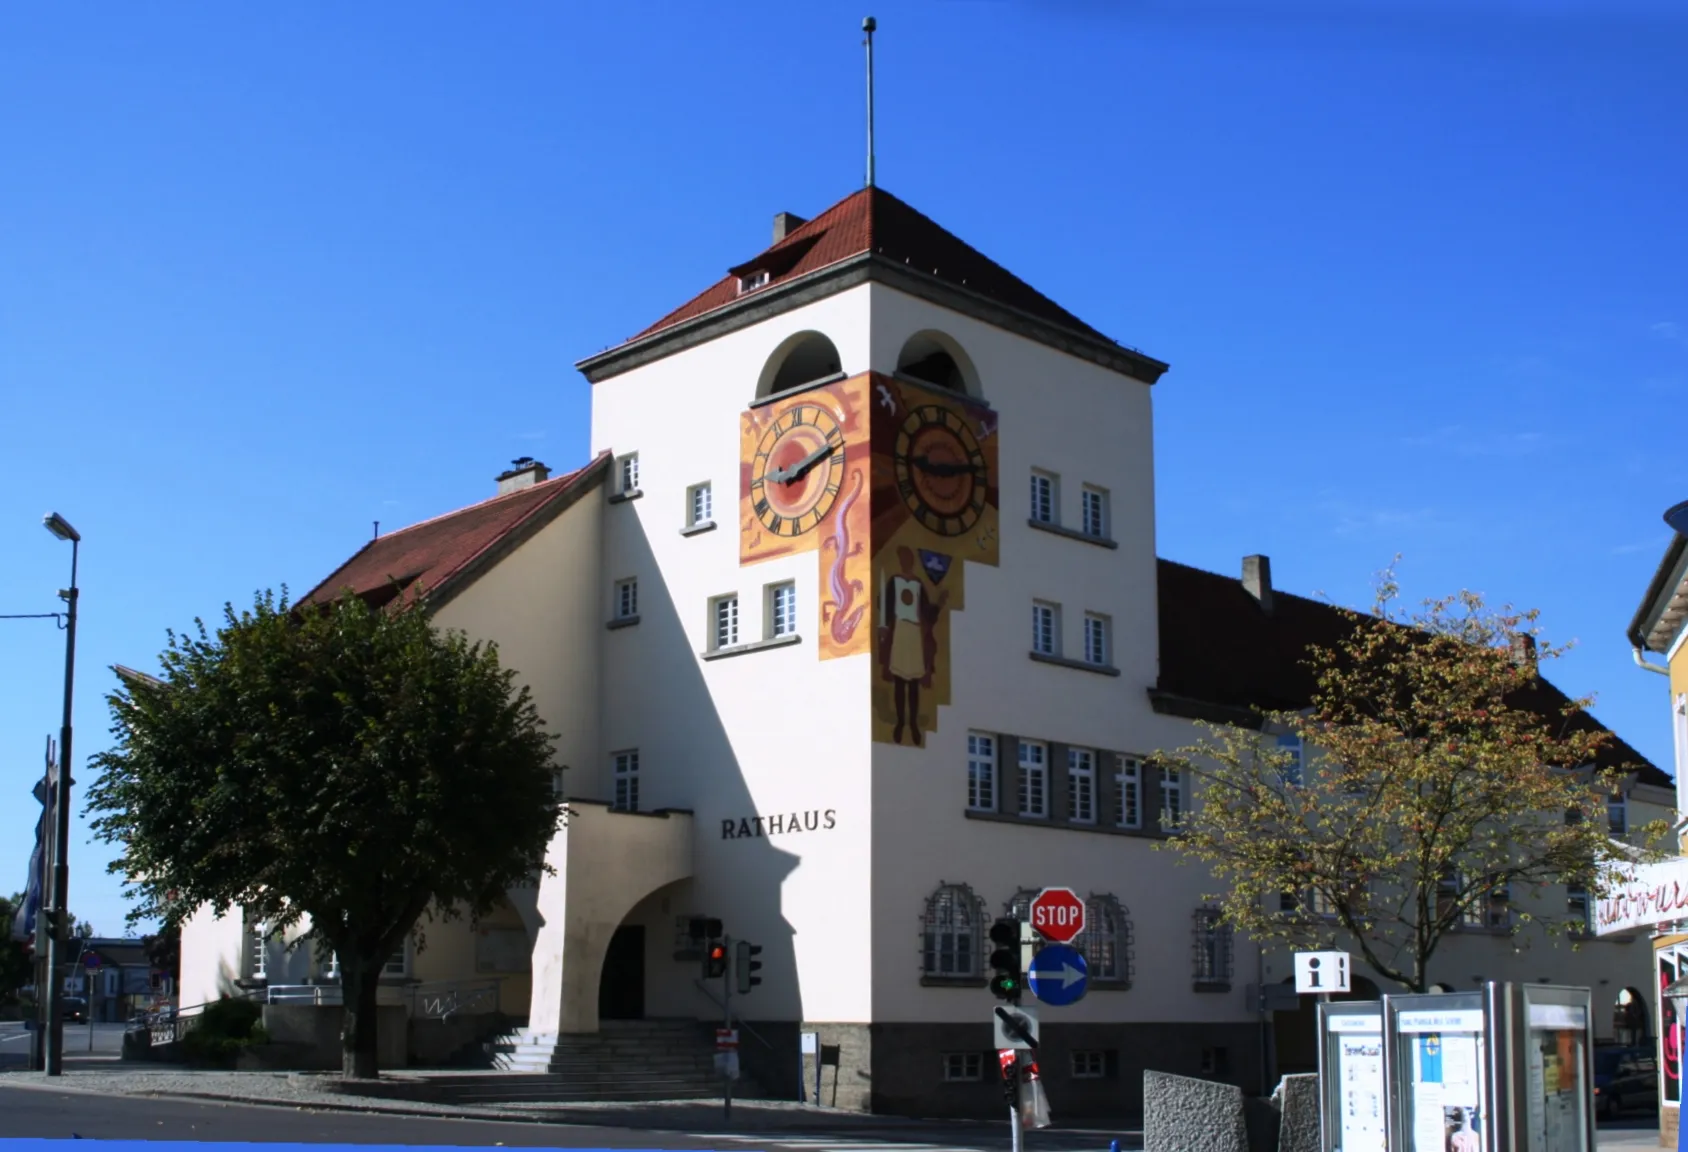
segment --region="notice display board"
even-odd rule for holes
[[[1405,1152],[1483,1152],[1490,1144],[1483,1138],[1490,1124],[1485,1087],[1489,1041],[1487,1017],[1480,997],[1454,994],[1434,997],[1444,1004],[1428,1005],[1419,997],[1404,998],[1394,1017],[1394,1066],[1398,1101],[1399,1147]]]
[[[1325,1139],[1327,1152],[1386,1152],[1387,1141],[1381,1004],[1375,1003],[1320,1004],[1320,1078]]]
[[[1528,1152],[1587,1152],[1592,1147],[1590,1106],[1591,1024],[1587,990],[1523,987],[1523,1093],[1523,1124]]]

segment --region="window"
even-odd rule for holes
[[[1058,655],[1059,639],[1059,606],[1044,602],[1034,602],[1032,613],[1032,649],[1035,653],[1052,656]]]
[[[797,618],[796,591],[794,583],[785,583],[772,586],[769,591],[769,621],[768,636],[773,637],[795,635],[797,630]]]
[[[1303,782],[1303,757],[1302,742],[1299,736],[1293,733],[1279,734],[1276,741],[1277,751],[1281,756],[1288,757],[1280,765],[1279,771],[1282,782],[1289,787],[1300,787]]]
[[[1202,1052],[1200,1067],[1200,1074],[1207,1076],[1222,1076],[1227,1074],[1229,1070],[1228,1049],[1224,1047],[1206,1047]]]
[[[1567,908],[1567,917],[1573,921],[1572,932],[1579,934],[1589,934],[1593,932],[1592,905],[1587,887],[1582,884],[1568,884],[1566,888]]]
[[[1608,799],[1607,808],[1609,826],[1610,832],[1614,835],[1624,835],[1628,832],[1627,809],[1627,797],[1621,792],[1614,795]]]
[[[1067,753],[1067,784],[1068,818],[1074,822],[1095,823],[1095,776],[1094,753],[1088,749],[1068,748]]]
[[[268,977],[267,965],[268,937],[265,924],[259,922],[252,926],[253,937],[250,968],[252,980],[265,981]]]
[[[1187,797],[1185,793],[1185,784],[1181,771],[1174,769],[1162,769],[1160,781],[1161,801],[1160,825],[1163,832],[1177,831],[1187,810]]]
[[[1073,1079],[1101,1079],[1105,1077],[1108,1061],[1106,1052],[1101,1050],[1074,1050],[1071,1054],[1071,1075]]]
[[[716,650],[737,645],[739,641],[739,624],[738,599],[736,594],[716,598],[711,604],[711,647]]]
[[[1038,895],[1040,889],[1021,888],[1006,902],[1004,915],[1008,918],[1025,922],[1030,920],[1030,908],[1032,900]]]
[[[712,521],[712,485],[708,482],[693,485],[688,491],[687,527],[693,527]]]
[[[636,453],[621,458],[619,462],[619,485],[620,494],[625,496],[634,494],[639,491],[639,458]]]
[[[1141,824],[1141,807],[1142,767],[1139,758],[1128,756],[1120,756],[1117,761],[1117,771],[1114,778],[1115,785],[1113,818],[1116,826],[1124,828],[1139,828]]]
[[[1220,910],[1212,905],[1197,908],[1193,916],[1192,941],[1193,981],[1198,985],[1228,985],[1232,977],[1232,935],[1230,926],[1223,922]]]
[[[1087,612],[1084,622],[1085,659],[1087,663],[1104,667],[1110,663],[1110,623],[1107,617]]]
[[[407,959],[407,949],[404,945],[390,957],[383,966],[382,975],[402,977],[406,975],[408,970]]]
[[[738,281],[738,292],[741,294],[752,291],[767,285],[770,281],[770,274],[768,270],[763,269],[752,271],[740,277]]]
[[[1030,491],[1030,518],[1036,522],[1052,524],[1057,522],[1056,480],[1052,474],[1035,471],[1031,474]]]
[[[1048,816],[1047,781],[1047,749],[1043,743],[1021,741],[1018,750],[1019,781],[1018,786],[1019,815],[1027,817],[1044,817]]]
[[[636,579],[624,579],[615,583],[615,618],[619,620],[630,619],[638,615],[638,587]]]
[[[975,811],[996,811],[996,741],[993,736],[979,733],[969,733],[967,746],[968,762],[968,809]]]
[[[982,935],[982,903],[965,884],[941,884],[927,900],[923,920],[923,973],[928,977],[951,978],[973,978],[979,975],[979,957]]]
[[[558,768],[553,770],[552,775],[552,786],[553,796],[560,799],[564,796],[565,782],[565,774],[564,769]]]
[[[945,1082],[974,1081],[982,1079],[983,1054],[979,1052],[945,1053],[944,1058],[944,1078]]]
[[[1081,512],[1081,530],[1086,535],[1098,538],[1108,538],[1107,493],[1100,489],[1087,486],[1082,491]]]
[[[1086,900],[1086,927],[1073,943],[1085,954],[1090,980],[1103,983],[1129,983],[1132,977],[1132,927],[1128,910],[1112,894],[1093,894]]]
[[[620,811],[639,812],[639,753],[636,749],[613,753],[613,808]]]

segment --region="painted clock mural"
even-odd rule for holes
[[[920,747],[937,725],[938,708],[950,702],[950,616],[964,607],[966,563],[999,563],[996,416],[990,408],[953,391],[867,373],[750,409],[741,418],[740,559],[745,564],[808,551],[817,551],[819,567],[819,659],[872,653],[872,723],[874,740]]]

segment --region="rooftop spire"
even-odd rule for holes
[[[862,25],[865,36],[867,71],[867,153],[866,186],[871,187],[875,184],[874,163],[873,82],[873,34],[877,27],[875,19],[869,15],[863,21]]]

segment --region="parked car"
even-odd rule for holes
[[[1655,1051],[1649,1047],[1604,1046],[1594,1049],[1594,1095],[1597,1114],[1604,1118],[1616,1118],[1626,1111],[1645,1109],[1656,1114],[1659,1104],[1658,1071]]]
[[[61,1014],[63,1019],[70,1022],[84,1023],[88,1020],[88,1003],[86,999],[81,997],[64,997],[61,1001]]]

